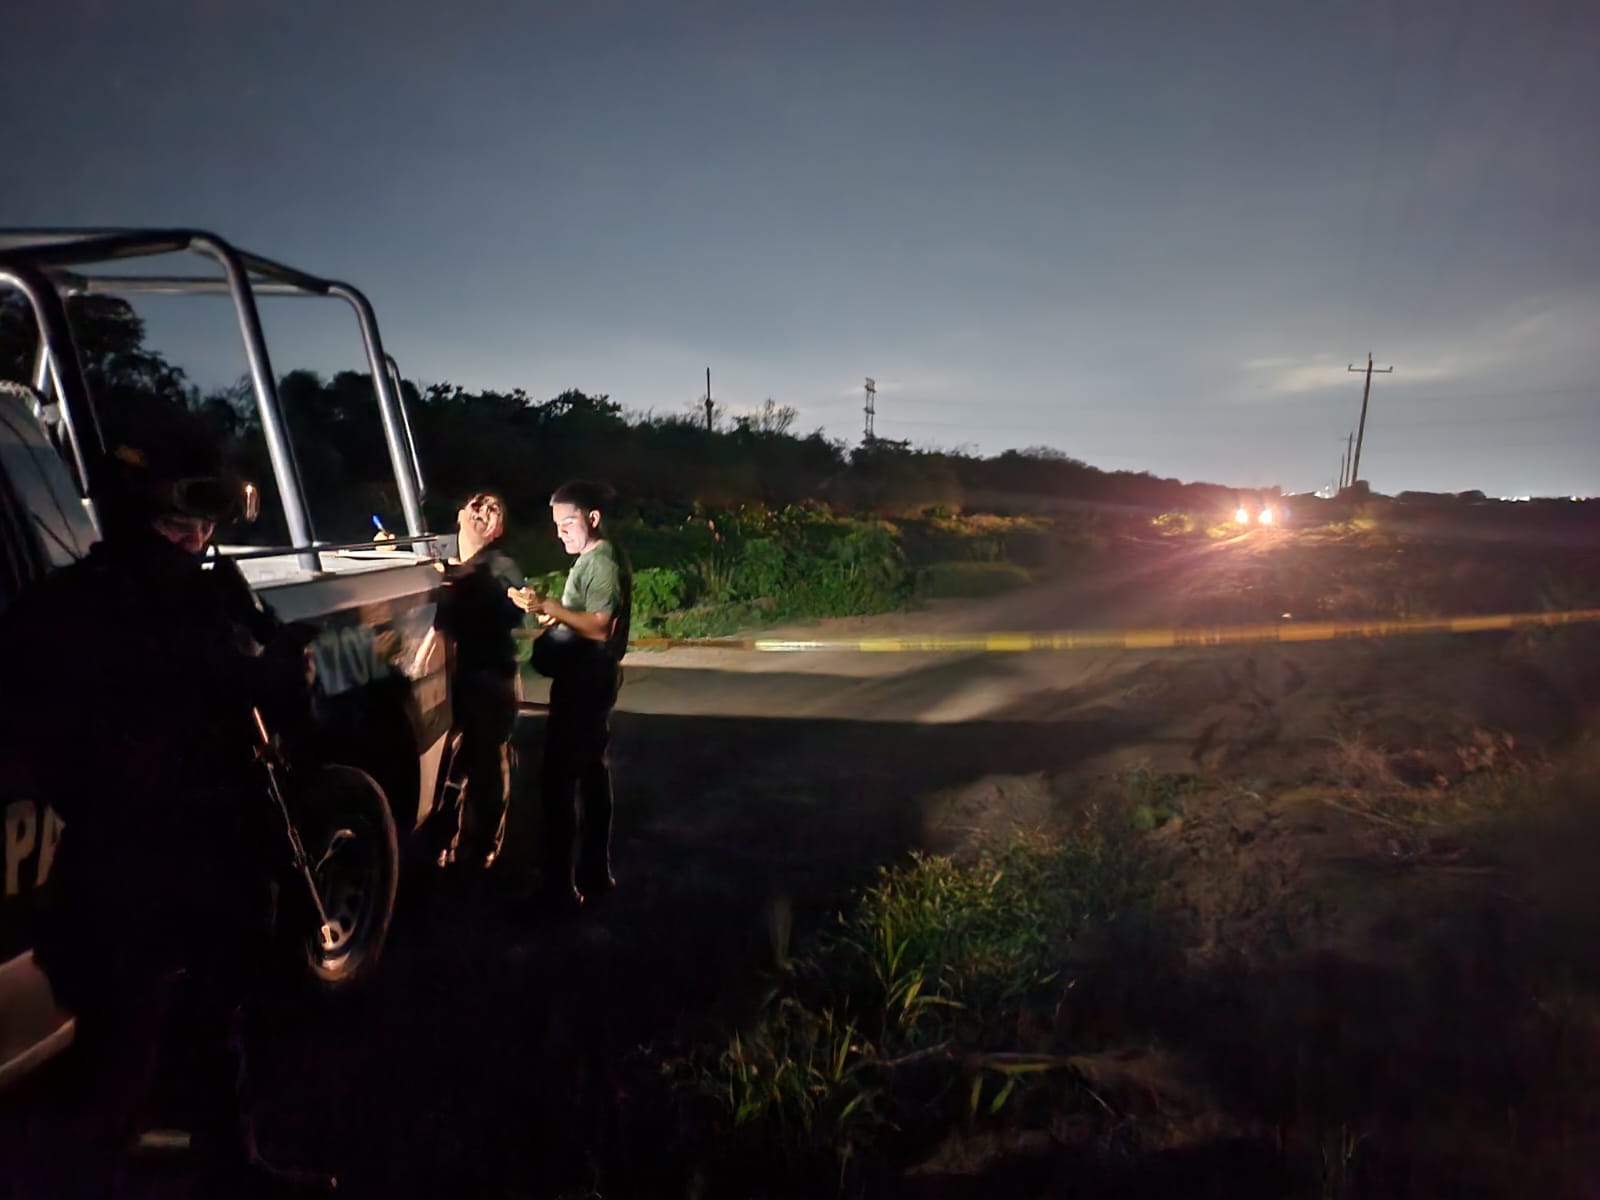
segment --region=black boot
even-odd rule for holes
[[[272,1163],[262,1156],[252,1133],[219,1137],[209,1130],[193,1135],[181,1130],[162,1130],[143,1133],[129,1148],[129,1165],[144,1170],[160,1170],[163,1166],[181,1168],[184,1162],[191,1162],[206,1186],[206,1195],[248,1198],[334,1195],[337,1190],[337,1178],[331,1174],[285,1168]]]
[[[547,860],[538,891],[535,895],[535,906],[539,911],[556,916],[569,915],[582,910],[584,897],[575,885],[572,866],[570,860],[565,864]]]
[[[202,1158],[204,1179],[218,1196],[253,1198],[334,1195],[338,1188],[338,1178],[331,1173],[284,1167],[265,1158],[261,1152],[250,1119],[243,1116],[233,1134],[197,1142],[196,1149]]]
[[[607,865],[602,862],[597,864],[581,867],[575,875],[576,889],[586,901],[598,900],[616,888],[617,884],[614,876]]]
[[[338,1181],[335,1175],[279,1167],[258,1156],[213,1172],[211,1179],[221,1190],[216,1194],[244,1198],[332,1196],[337,1194]]]
[[[284,1167],[267,1160],[260,1150],[253,1113],[254,1099],[244,1035],[246,1014],[237,1007],[228,1014],[225,1035],[211,1062],[213,1069],[227,1072],[226,1087],[215,1076],[217,1105],[203,1115],[192,1144],[207,1183],[214,1195],[246,1198],[332,1195],[339,1185],[334,1174]]]

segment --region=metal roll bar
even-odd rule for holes
[[[76,462],[88,491],[92,459],[106,450],[75,353],[63,374],[62,354],[52,348],[73,346],[60,297],[75,294],[227,294],[233,300],[264,434],[290,537],[305,570],[318,570],[316,556],[303,550],[315,542],[290,436],[281,409],[256,300],[259,295],[308,295],[341,298],[356,312],[376,395],[388,453],[410,537],[428,535],[422,509],[424,485],[397,367],[383,347],[374,311],[365,295],[349,284],[323,279],[239,249],[214,234],[199,230],[69,229],[0,230],[0,282],[20,288],[30,301],[42,336],[34,373],[37,386],[55,383]],[[142,275],[81,268],[184,252],[197,252],[217,262],[223,276]],[[81,434],[92,429],[95,445],[86,450]]]
[[[61,297],[43,273],[25,263],[9,263],[0,258],[0,284],[19,290],[30,305],[40,336],[40,348],[36,357],[35,374],[42,394],[44,382],[52,382],[79,484],[87,498],[93,495],[99,465],[96,456],[83,452],[84,434],[92,433],[97,447],[103,450],[103,441],[93,406],[89,403],[87,383],[76,355],[70,355],[64,364],[48,347],[57,346],[71,347],[70,330]],[[97,532],[101,531],[97,512],[92,502],[85,505]]]

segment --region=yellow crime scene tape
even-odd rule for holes
[[[1426,634],[1460,634],[1600,622],[1600,608],[1561,611],[1386,620],[1303,621],[1287,619],[1277,622],[1221,626],[1083,630],[819,639],[792,639],[748,637],[694,638],[644,637],[631,641],[630,649],[698,648],[777,653],[835,652],[874,653],[1005,653],[1115,649],[1156,649],[1272,643],[1305,643],[1349,639],[1373,639]]]

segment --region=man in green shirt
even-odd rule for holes
[[[626,557],[605,534],[602,514],[613,505],[614,492],[605,484],[576,481],[563,484],[551,497],[552,518],[565,550],[576,557],[559,601],[538,597],[527,589],[512,589],[511,598],[522,610],[534,613],[548,630],[544,637],[568,641],[553,674],[540,784],[546,828],[546,884],[552,901],[560,908],[574,908],[586,898],[597,899],[616,886],[609,866],[613,797],[608,759],[609,721],[621,682],[620,662],[627,648],[631,619],[632,575]]]

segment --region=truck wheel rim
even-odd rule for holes
[[[349,951],[364,926],[376,884],[377,864],[373,852],[352,829],[339,829],[330,834],[329,843],[343,842],[319,864],[316,873],[317,887],[326,913],[331,935],[330,944],[318,950],[324,960],[336,958]]]

